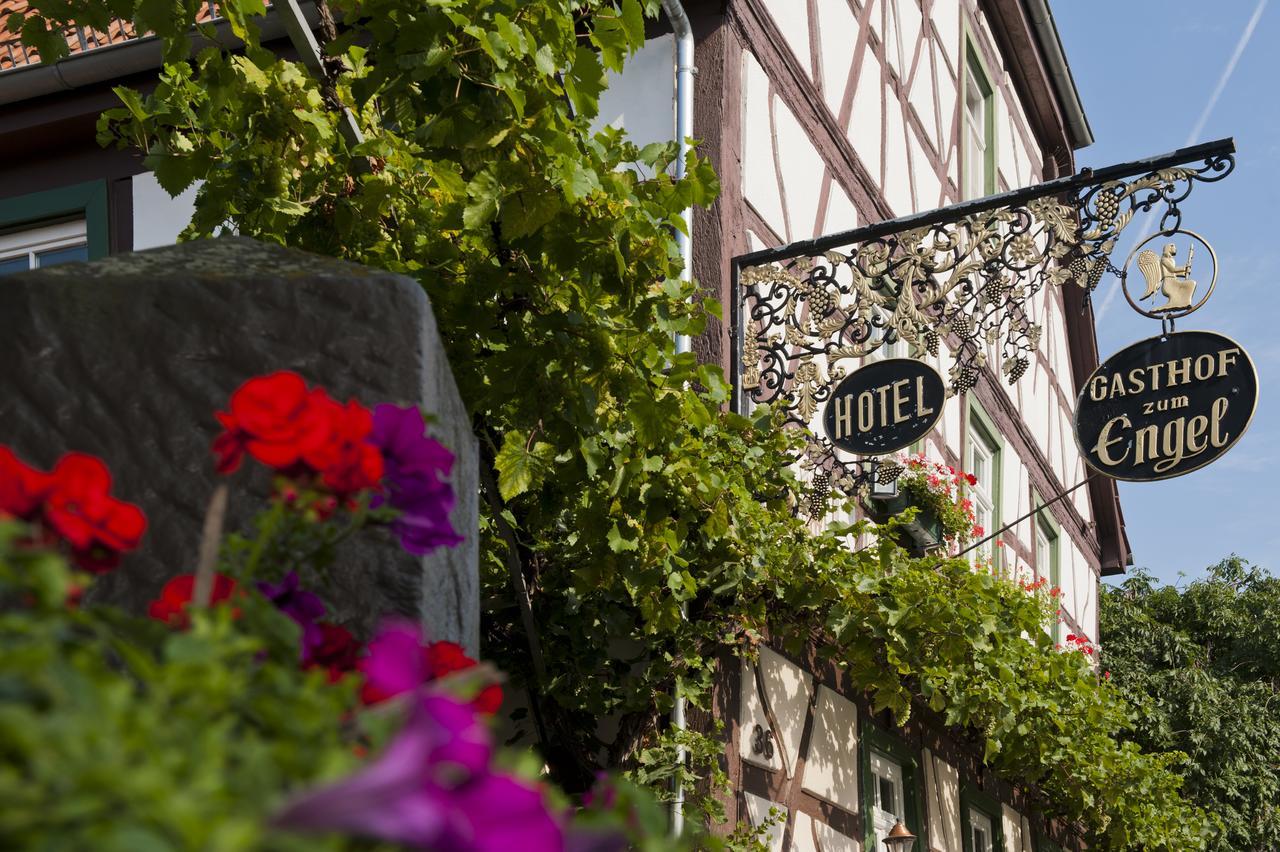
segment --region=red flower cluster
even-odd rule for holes
[[[1019,584],[1023,591],[1030,593],[1037,592],[1044,588],[1048,583],[1048,579],[1043,577],[1033,581],[1020,581]]]
[[[194,596],[195,578],[193,574],[182,574],[174,577],[168,581],[162,589],[160,598],[150,603],[148,612],[150,617],[164,622],[177,629],[184,629],[189,626],[190,620],[188,609]],[[214,576],[210,599],[210,605],[230,600],[240,592],[234,579],[217,572]]]
[[[352,399],[345,406],[332,399],[323,388],[309,388],[297,373],[283,371],[249,380],[233,393],[228,410],[215,414],[225,431],[212,443],[219,473],[231,473],[239,467],[246,453],[258,461],[288,477],[307,480],[324,487],[343,498],[377,486],[383,475],[383,458],[377,446],[370,440],[374,422],[370,411]]]
[[[1095,653],[1095,649],[1086,636],[1073,634],[1068,634],[1065,638],[1070,650],[1078,650],[1088,656],[1092,656]]]
[[[320,629],[323,637],[319,645],[312,652],[305,668],[317,668],[326,669],[330,683],[336,682],[348,673],[355,670],[363,648],[348,629],[342,626],[326,622],[318,622],[316,626]]]
[[[453,673],[469,669],[477,665],[477,661],[467,655],[460,645],[449,641],[424,642],[420,647],[421,663],[417,673],[405,679],[398,677],[389,678],[380,675],[379,671],[383,666],[383,661],[376,658],[382,653],[375,645],[370,648],[370,657],[360,664],[367,678],[361,690],[361,701],[366,704],[374,704],[391,698],[419,684],[415,681],[430,682]],[[492,715],[500,709],[503,698],[502,688],[496,684],[491,684],[481,689],[471,703],[481,713]]]
[[[8,447],[0,446],[0,514],[39,524],[46,536],[66,543],[76,564],[88,571],[102,574],[118,565],[121,553],[137,548],[146,527],[146,518],[138,506],[110,497],[111,477],[105,464],[98,458],[82,453],[67,453],[48,475],[30,467],[17,458]]]

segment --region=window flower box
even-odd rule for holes
[[[918,455],[898,459],[901,470],[897,480],[897,495],[885,498],[866,497],[862,503],[869,518],[882,524],[912,506],[918,509],[914,519],[898,526],[900,543],[915,556],[919,556],[944,545],[955,545],[984,535],[984,530],[975,524],[972,501],[964,495],[965,488],[977,484],[972,475]]]
[[[866,499],[863,505],[868,517],[878,524],[884,524],[892,517],[900,514],[908,508],[916,506],[919,510],[911,521],[899,526],[899,543],[914,556],[921,556],[943,544],[946,536],[941,521],[931,506],[923,505],[909,494],[901,491],[897,496],[886,499]]]

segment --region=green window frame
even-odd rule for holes
[[[988,491],[991,507],[991,522],[984,532],[984,537],[993,533],[1003,525],[1003,496],[1002,492],[1003,474],[1004,443],[1000,433],[992,420],[971,393],[968,400],[966,439],[963,451],[962,467],[969,473],[977,473],[973,468],[973,442],[978,440],[990,455],[991,480]],[[989,556],[996,567],[1003,567],[997,564],[997,548],[993,541],[972,552],[974,560]]]
[[[91,261],[107,256],[109,252],[108,190],[106,180],[95,180],[9,198],[0,199],[0,231],[16,231],[56,221],[84,217],[88,257]]]
[[[996,193],[996,155],[997,151],[995,90],[992,81],[993,77],[975,44],[971,35],[966,31],[964,43],[964,57],[959,108],[961,112],[961,149],[963,153],[961,161],[961,193],[964,201]],[[974,164],[968,135],[972,124],[970,112],[971,101],[981,104],[982,137],[983,151],[981,164]],[[972,176],[975,166],[981,169],[981,182],[973,181]],[[970,187],[977,182],[980,187]]]
[[[1004,852],[1003,823],[1003,810],[997,799],[969,784],[965,784],[961,791],[960,801],[961,809],[962,846],[964,852],[982,852],[973,848],[973,838],[971,810],[978,811],[990,820],[992,827],[992,849],[996,852]]]
[[[871,759],[873,752],[900,766],[902,773],[903,807],[905,815],[904,821],[908,829],[919,838],[918,845],[924,849],[925,831],[921,817],[920,803],[924,800],[921,786],[923,777],[916,754],[900,739],[868,722],[862,726],[860,741],[861,785],[865,849],[875,849],[874,811],[875,793],[872,776]]]

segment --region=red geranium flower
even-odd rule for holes
[[[6,446],[0,446],[0,513],[21,519],[28,520],[38,513],[52,481],[48,475],[26,465]]]
[[[248,380],[232,395],[228,412],[217,412],[216,416],[226,431],[214,441],[213,450],[218,457],[217,466],[218,473],[230,473],[238,468],[246,452],[262,463],[278,470],[286,470],[296,465],[308,454],[324,446],[330,439],[331,421],[324,402],[332,403],[322,389],[308,390],[303,379],[294,372],[282,371]]]
[[[371,412],[353,399],[343,406],[326,397],[315,405],[322,410],[329,424],[329,440],[309,450],[303,459],[320,474],[325,485],[337,494],[346,495],[377,486],[383,475],[383,458],[377,446],[372,443],[373,419]]]
[[[347,673],[355,670],[359,659],[361,647],[349,630],[339,625],[321,622],[316,625],[321,629],[323,637],[319,646],[313,650],[307,668],[326,668],[329,682],[336,682]]]
[[[418,626],[407,623],[394,623],[384,627],[370,643],[367,656],[360,661],[359,668],[366,678],[360,695],[364,704],[378,703],[455,672],[476,666],[476,661],[465,654],[460,645],[446,641],[424,643]],[[491,715],[499,709],[502,701],[501,686],[490,684],[481,690],[471,702],[478,711]]]
[[[189,624],[189,615],[187,611],[194,595],[195,578],[193,574],[184,574],[173,577],[163,587],[160,598],[150,603],[148,612],[151,618],[165,622],[174,628],[185,629]],[[233,579],[216,572],[209,602],[214,604],[231,599],[237,592],[237,584]]]
[[[100,459],[81,453],[69,453],[58,462],[51,475],[51,483],[44,503],[43,514],[47,527],[71,546],[76,563],[90,572],[100,573],[117,565],[120,553],[137,547],[146,528],[146,517],[137,506],[110,497],[111,476],[106,466]]]
[[[469,669],[478,663],[467,655],[461,646],[455,643],[443,640],[432,643],[423,650],[432,679],[438,679],[454,672]],[[471,702],[480,713],[492,715],[500,709],[503,698],[501,687],[496,684],[490,684],[482,689]]]

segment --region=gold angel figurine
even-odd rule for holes
[[[1166,303],[1152,309],[1153,313],[1190,308],[1192,298],[1197,282],[1189,278],[1193,253],[1193,248],[1189,250],[1187,263],[1182,266],[1177,266],[1176,259],[1177,248],[1173,243],[1168,243],[1159,257],[1150,249],[1140,252],[1136,263],[1146,279],[1147,287],[1141,299],[1151,298],[1158,288],[1167,299]]]

